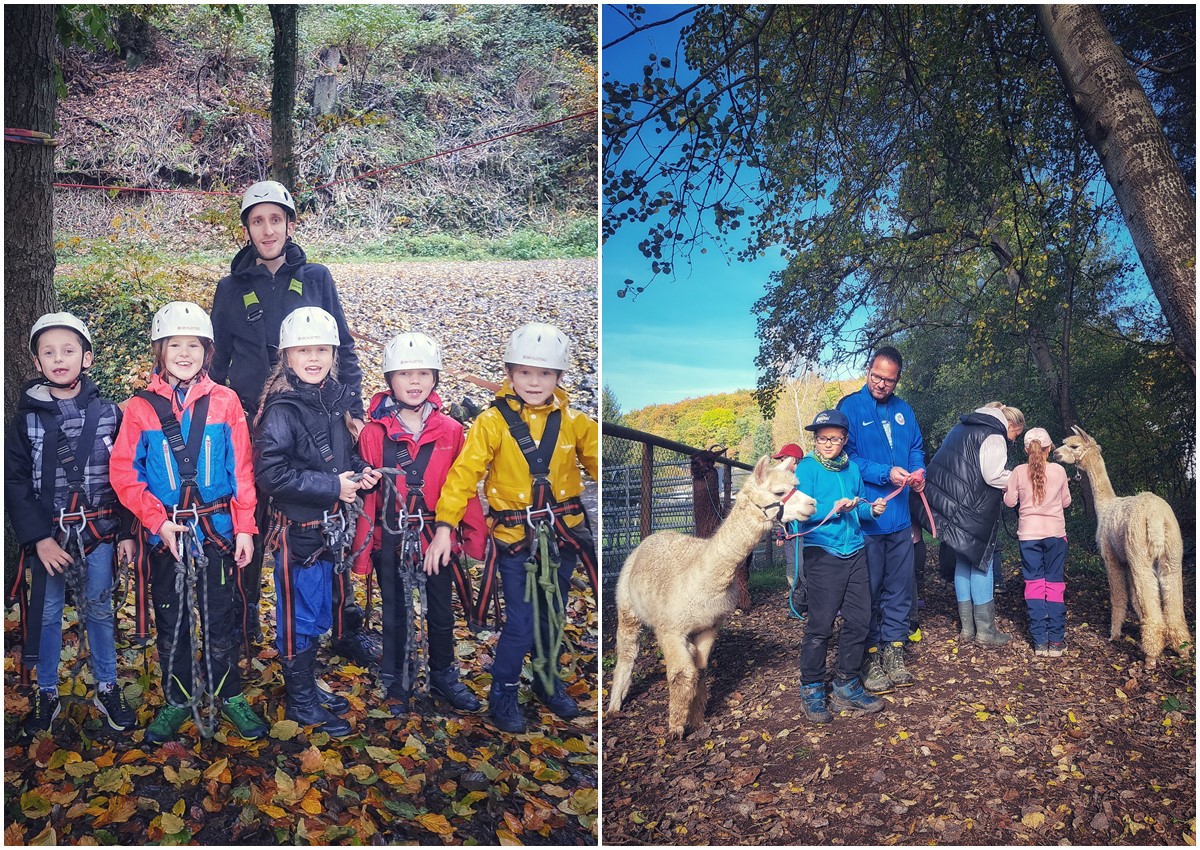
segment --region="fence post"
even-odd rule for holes
[[[653,466],[653,445],[643,442],[642,449],[641,502],[640,507],[640,539],[645,540],[651,533],[652,504]]]

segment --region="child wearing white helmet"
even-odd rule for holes
[[[117,681],[113,607],[110,602],[114,575],[114,544],[124,562],[132,559],[133,541],[119,538],[118,502],[107,473],[110,447],[120,425],[121,412],[115,403],[101,398],[97,388],[84,372],[93,363],[92,339],[84,323],[68,312],[40,316],[29,333],[29,348],[39,377],[24,385],[5,444],[5,504],[20,552],[15,584],[9,588],[8,599],[20,606],[23,642],[21,660],[23,679],[30,665],[36,669],[37,685],[30,710],[21,727],[28,736],[50,729],[59,712],[58,685],[66,586],[71,583],[79,622],[84,625],[96,689],[93,700],[112,730],[130,730],[136,722]]]
[[[568,405],[567,393],[558,385],[569,364],[569,340],[555,326],[533,321],[513,331],[504,352],[506,378],[491,406],[477,417],[441,491],[437,509],[437,532],[425,555],[425,570],[432,574],[448,564],[452,549],[451,530],[461,522],[480,481],[486,477],[485,494],[493,521],[492,539],[474,619],[484,621],[498,571],[505,609],[504,625],[494,656],[489,704],[490,718],[501,731],[519,734],[526,730],[526,720],[518,704],[518,684],[525,656],[533,650],[534,694],[558,717],[571,720],[580,710],[560,679],[558,649],[572,571],[581,562],[596,593],[595,550],[580,497],[583,487],[579,466],[597,478],[599,430],[596,422]],[[526,596],[526,562],[534,560],[543,574],[538,590]]]
[[[290,191],[279,182],[268,180],[255,183],[245,191],[240,208],[246,246],[232,259],[230,273],[218,282],[213,301],[214,350],[210,374],[215,382],[229,385],[238,394],[248,419],[253,419],[267,378],[278,362],[280,326],[285,316],[300,306],[318,306],[334,318],[339,333],[338,354],[339,381],[348,388],[354,432],[362,428],[364,417],[361,395],[361,376],[354,341],[347,326],[332,274],[325,266],[309,262],[304,250],[295,241],[297,205]],[[259,602],[261,583],[262,546],[260,541],[245,572],[247,596],[244,603],[244,614],[235,625],[241,630],[243,618],[248,631],[244,637],[247,644],[257,642],[261,633]],[[373,661],[356,631],[344,636],[340,630],[335,635],[358,663],[365,665]],[[257,524],[265,525],[265,504],[261,506]]]
[[[442,401],[436,392],[443,364],[439,342],[422,333],[399,333],[388,342],[383,355],[383,373],[390,390],[375,394],[368,407],[370,420],[361,435],[359,449],[365,461],[378,468],[398,470],[385,487],[366,494],[355,541],[356,573],[364,575],[375,569],[383,598],[383,658],[380,676],[394,714],[406,714],[422,663],[416,640],[420,602],[414,603],[412,591],[425,587],[427,652],[426,688],[460,712],[478,711],[481,705],[474,693],[460,681],[455,656],[452,588],[456,586],[463,609],[469,613],[472,605],[471,578],[456,554],[460,546],[476,559],[483,559],[487,530],[479,500],[474,494],[468,500],[460,531],[452,537],[455,552],[448,567],[425,576],[423,555],[434,536],[435,511],[447,474],[465,444],[462,425],[442,411]],[[371,545],[363,545],[370,534]]]
[[[350,419],[354,393],[337,379],[337,353],[340,337],[336,319],[324,309],[308,306],[291,311],[281,324],[279,360],[265,388],[255,427],[255,477],[263,497],[272,499],[271,523],[264,537],[264,550],[275,554],[277,644],[283,668],[287,698],[286,717],[306,726],[314,725],[336,738],[349,734],[352,725],[340,716],[350,710],[347,700],[316,687],[315,664],[319,638],[346,614],[346,601],[353,602],[345,550],[352,536],[351,518],[341,506],[357,502],[359,491],[373,487],[380,476],[356,454]]]
[[[1025,584],[1025,597],[1030,621],[1029,626],[1035,655],[1059,657],[1065,652],[1065,565],[1067,542],[1064,510],[1071,505],[1071,496],[1065,469],[1060,464],[1047,462],[1055,445],[1044,428],[1032,428],[1026,432],[1023,442],[1029,462],[1017,466],[1008,480],[1004,498],[1005,506],[1019,506],[1018,538]]]
[[[237,394],[208,377],[213,335],[209,314],[192,302],[170,302],[155,313],[150,334],[156,362],[148,388],[130,398],[111,457],[110,474],[120,501],[132,512],[138,524],[136,635],[145,639],[149,632],[147,589],[152,600],[165,703],[146,731],[145,741],[160,744],[174,737],[189,716],[207,725],[199,709],[202,693],[214,704],[221,701],[221,713],[247,741],[262,737],[269,730],[243,695],[233,635],[235,613],[234,587],[252,552],[257,498],[252,473],[248,426]],[[185,583],[182,597],[177,581],[178,565],[193,562],[200,578],[195,601]],[[203,646],[194,647],[192,601],[200,608]],[[203,654],[204,681],[193,681],[193,652]]]

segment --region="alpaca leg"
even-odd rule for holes
[[[1141,629],[1141,644],[1146,657],[1146,668],[1153,668],[1161,655],[1164,643],[1165,631],[1157,577],[1152,567],[1141,552],[1135,557],[1130,558],[1130,571],[1135,599],[1140,602]]]
[[[1120,640],[1122,629],[1126,617],[1128,605],[1126,570],[1117,560],[1113,553],[1106,547],[1102,547],[1101,554],[1107,569],[1110,594],[1110,607],[1111,619],[1110,640]]]
[[[694,649],[694,657],[697,668],[703,670],[707,668],[713,645],[717,636],[717,629],[714,627],[697,632],[692,638]]]
[[[684,733],[698,681],[698,674],[686,636],[657,631],[658,642],[664,658],[669,689],[668,732],[673,737],[681,738]]]
[[[1167,642],[1180,656],[1184,656],[1184,649],[1191,646],[1191,635],[1183,608],[1183,596],[1181,566],[1178,562],[1168,564],[1160,562],[1161,569],[1158,574],[1159,587],[1161,595]]]
[[[619,610],[616,644],[616,661],[610,685],[610,697],[608,713],[619,712],[631,684],[633,666],[639,652],[641,622],[629,610]]]
[[[706,669],[717,634],[717,628],[710,628],[701,631],[692,636],[692,655],[699,673],[695,695],[690,706],[688,718],[688,726],[693,729],[703,725],[708,696]]]

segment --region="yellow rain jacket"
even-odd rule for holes
[[[478,483],[486,477],[484,496],[489,508],[501,510],[523,509],[532,505],[532,480],[527,462],[500,411],[490,407],[477,417],[469,429],[464,447],[450,470],[437,501],[437,521],[456,527],[463,518],[469,498],[476,493]],[[532,438],[539,443],[546,427],[547,416],[554,410],[561,410],[561,423],[556,448],[551,458],[549,478],[557,502],[581,495],[583,487],[580,464],[593,479],[598,479],[599,429],[595,420],[569,406],[565,389],[556,388],[550,403],[538,406],[522,405],[506,378],[496,396],[519,413],[529,427]],[[498,541],[511,544],[524,539],[524,528],[508,527],[496,523],[492,532]],[[567,526],[574,527],[585,520],[581,514],[564,516]]]

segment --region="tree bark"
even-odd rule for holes
[[[294,125],[297,42],[297,19],[299,6],[291,4],[268,4],[274,28],[272,100],[271,104],[272,146],[271,178],[281,183],[294,193],[296,189],[296,179],[293,156],[294,142]]]
[[[1104,25],[1096,7],[1083,5],[1038,5],[1037,16],[1074,111],[1089,142],[1097,152],[1151,284],[1173,334],[1176,352],[1192,372],[1196,372],[1195,201],[1173,156],[1159,120],[1137,78]]]
[[[28,331],[37,317],[58,307],[54,286],[53,208],[54,146],[5,143],[4,159],[5,180],[4,197],[5,212],[4,241],[5,283],[4,397],[6,422],[14,415],[21,384],[34,374],[27,343]],[[25,129],[53,135],[56,98],[54,75],[55,5],[12,5],[4,11],[5,36],[4,127]]]

